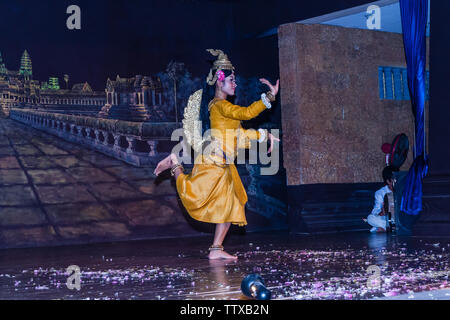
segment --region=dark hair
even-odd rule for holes
[[[202,123],[202,135],[208,130],[210,129],[210,118],[209,113],[208,106],[211,100],[214,98],[215,94],[215,85],[212,86],[208,85],[206,81],[204,81],[203,88],[202,99],[200,109],[200,119]],[[225,76],[226,77],[230,76],[233,72],[230,70],[221,70],[224,72]],[[212,71],[216,72],[216,70]]]
[[[384,168],[382,172],[383,181],[385,184],[388,180],[392,180],[393,178],[393,172],[397,170],[391,166],[388,166]]]

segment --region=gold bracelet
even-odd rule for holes
[[[184,173],[184,169],[182,165],[180,164],[175,165],[174,167],[172,167],[171,171],[171,175],[174,176],[175,176],[175,172],[177,169],[181,169]]]
[[[274,102],[275,101],[275,97],[270,91],[266,93],[266,96],[270,102]]]

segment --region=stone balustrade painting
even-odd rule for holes
[[[176,141],[171,141],[172,132],[177,129],[180,125],[175,123],[169,123],[133,122],[118,120],[44,112],[25,109],[11,108],[10,113],[10,118],[28,125],[35,128],[57,136],[65,140],[77,143],[136,166],[154,166],[163,156],[168,155],[170,151],[178,142]]]
[[[65,245],[112,241],[137,240],[200,235],[214,232],[214,225],[196,221],[189,216],[178,198],[175,183],[168,172],[157,178],[153,173],[156,163],[168,154],[177,142],[169,140],[176,125],[172,123],[140,123],[36,111],[27,109],[11,108],[10,118],[0,117],[0,249],[9,248]],[[241,164],[236,167],[249,196],[246,211],[248,225],[244,228],[232,227],[231,232],[236,233],[286,229],[286,209],[283,191],[284,172],[280,171],[276,176],[260,176],[260,165]],[[192,165],[185,165],[186,173],[191,171]]]

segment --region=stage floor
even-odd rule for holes
[[[272,299],[397,299],[450,299],[450,284],[448,280],[450,269],[450,239],[422,238],[404,238],[382,234],[356,233],[333,235],[305,236],[290,236],[284,233],[255,233],[244,235],[230,235],[225,244],[227,251],[239,255],[238,261],[210,261],[206,258],[212,235],[201,237],[127,242],[51,248],[9,249],[0,251],[0,299],[176,299],[245,299],[240,290],[241,281],[248,273],[259,273],[272,293]],[[70,290],[66,284],[69,275],[65,269],[73,264],[80,267],[81,288]]]

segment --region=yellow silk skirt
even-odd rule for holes
[[[231,164],[227,165],[214,160],[212,157],[200,156],[200,161],[196,161],[191,174],[180,174],[176,181],[176,185],[179,196],[184,206],[192,218],[199,221],[216,224],[229,222],[241,226],[247,225],[245,214],[245,205],[248,199],[244,188],[235,165]]]

